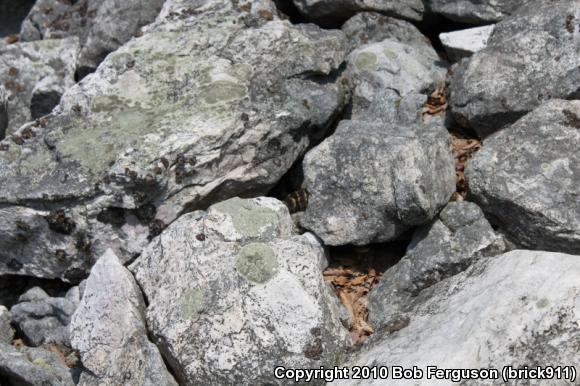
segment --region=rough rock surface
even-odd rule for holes
[[[327,264],[323,248],[312,234],[292,235],[292,220],[284,204],[272,198],[241,199],[234,198],[209,207],[207,212],[192,212],[181,217],[156,238],[131,267],[149,302],[147,313],[148,325],[155,340],[183,385],[211,384],[235,384],[246,385],[265,384],[280,385],[286,383],[274,377],[273,368],[281,364],[288,368],[314,368],[338,365],[347,346],[347,334],[340,322],[334,296],[320,274]]]
[[[4,46],[0,46],[0,84],[8,94],[7,115],[7,123],[5,127],[11,133],[17,130],[25,123],[48,114],[58,104],[65,89],[74,85],[74,76],[76,65],[76,59],[79,52],[78,40],[74,38],[50,40],[30,43],[18,43]],[[0,121],[0,139],[4,138],[5,131]]]
[[[14,335],[14,331],[11,326],[11,320],[12,318],[10,313],[6,307],[0,305],[0,344],[10,344],[12,341]]]
[[[466,271],[432,287],[417,299],[418,305],[396,329],[367,345],[349,361],[349,365],[388,366],[395,364],[409,368],[417,366],[424,371],[428,365],[446,369],[487,368],[501,369],[505,366],[546,366],[557,363],[567,366],[577,366],[580,360],[578,320],[580,291],[578,279],[580,272],[580,256],[555,253],[518,250],[493,258],[481,260]],[[440,381],[425,378],[417,380],[398,381],[396,385],[449,385],[450,380]],[[339,385],[361,385],[361,381],[352,380],[333,383]],[[383,380],[366,380],[364,385],[385,385]],[[475,380],[468,384],[501,384],[496,381]],[[562,385],[571,383],[562,381],[547,381],[545,385]]]
[[[312,20],[325,24],[335,24],[341,20],[345,20],[359,12],[369,11],[378,12],[398,18],[419,21],[423,19],[425,10],[425,6],[422,0],[292,0],[294,4],[303,15]]]
[[[156,346],[148,340],[145,318],[145,304],[140,290],[132,275],[120,262],[116,255],[110,249],[95,264],[87,281],[83,297],[77,311],[73,317],[70,328],[73,348],[80,352],[82,364],[86,370],[81,376],[80,385],[138,385],[151,386],[178,385],[168,371]]]
[[[568,101],[554,100],[545,103],[509,127],[487,139],[484,148],[476,154],[467,166],[466,177],[474,198],[482,206],[483,210],[492,216],[514,241],[528,248],[580,254],[580,208],[579,204],[580,186],[580,155],[578,151],[580,140],[580,101]]]
[[[235,3],[223,0],[207,0],[186,6],[176,1],[167,1],[156,23],[140,38],[130,41],[106,59],[95,73],[67,91],[55,113],[40,126],[27,128],[36,137],[25,139],[22,133],[0,144],[0,261],[0,273],[26,274],[72,281],[78,281],[100,253],[111,247],[125,260],[139,253],[150,236],[154,236],[183,212],[238,194],[266,193],[307,149],[311,139],[320,135],[344,104],[344,89],[332,74],[344,60],[347,43],[341,31],[324,31],[313,25],[294,25],[276,18],[271,2]]]
[[[515,121],[548,99],[572,99],[580,97],[580,9],[576,0],[559,0],[555,1],[535,1],[523,6],[512,16],[497,24],[488,42],[487,48],[473,55],[469,60],[463,61],[455,70],[451,83],[450,106],[456,120],[463,126],[472,128],[482,137],[490,134]]]
[[[447,205],[434,222],[417,230],[405,256],[396,265],[385,272],[379,284],[369,295],[369,319],[375,330],[395,323],[401,312],[412,304],[412,299],[425,289],[468,268],[472,264],[482,257],[495,256],[504,252],[506,247],[503,238],[494,231],[481,210],[476,204],[468,202],[455,202]]]
[[[23,347],[18,349],[6,344],[0,343],[0,379],[2,383],[7,382],[8,385],[39,385],[62,386],[71,386],[75,385],[69,369],[60,359],[56,354],[42,349],[36,348]]]
[[[401,98],[393,91],[389,90],[378,94],[369,110],[358,120],[345,120],[340,123],[334,134],[308,153],[304,160],[305,187],[310,194],[309,203],[301,224],[324,240],[326,245],[342,245],[352,243],[358,245],[392,240],[411,227],[428,223],[448,201],[454,190],[454,163],[449,150],[448,133],[438,120],[423,124],[420,115],[420,110],[427,97],[414,94]]]
[[[445,33],[439,35],[442,44],[450,60],[454,62],[470,56],[474,53],[486,48],[490,36],[495,28],[494,24],[489,26],[478,27]]]
[[[46,343],[60,344],[70,346],[68,326],[72,316],[78,306],[80,299],[79,287],[73,287],[62,297],[51,297],[39,287],[35,287],[24,294],[20,297],[18,303],[11,308],[12,319],[26,339],[29,344],[33,346],[39,346]]]
[[[499,21],[510,15],[519,7],[534,0],[428,0],[430,6],[430,10],[435,13],[457,22],[476,24],[484,24]]]

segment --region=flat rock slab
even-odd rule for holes
[[[580,95],[580,32],[579,28],[580,10],[577,0],[558,0],[556,1],[535,1],[527,3],[511,16],[496,25],[486,47],[458,65],[450,82],[450,107],[455,119],[460,125],[475,130],[479,136],[484,137],[512,123],[545,101],[551,99],[578,99]]]
[[[327,263],[323,247],[312,234],[292,235],[292,220],[285,205],[275,199],[263,197],[249,200],[235,198],[211,206],[207,212],[198,211],[184,215],[166,229],[130,267],[149,301],[147,320],[151,333],[181,384],[191,386],[200,384],[283,385],[286,381],[276,379],[273,371],[276,366],[291,368],[315,368],[336,366],[344,355],[348,342],[347,332],[340,322],[336,298],[321,275]]]
[[[454,62],[470,56],[474,53],[484,49],[487,45],[488,40],[495,27],[494,25],[479,27],[439,34],[439,37],[444,48],[450,59]]]
[[[443,369],[467,369],[494,368],[500,371],[499,380],[477,379],[463,382],[480,385],[501,385],[501,371],[504,366],[551,366],[555,363],[562,366],[575,366],[578,373],[580,334],[577,323],[580,310],[580,285],[578,279],[580,272],[580,256],[555,253],[518,250],[495,257],[481,260],[468,270],[431,288],[419,296],[418,305],[387,333],[377,337],[349,360],[348,366],[390,366],[418,367],[424,374],[423,379],[407,380],[398,380],[396,385],[449,385],[451,380],[426,379],[426,366],[436,366]],[[362,383],[355,380],[333,382],[334,385],[385,385],[385,380],[366,380]],[[563,385],[571,383],[564,380],[554,380],[544,383],[548,385]]]
[[[530,248],[580,254],[580,207],[579,203],[580,189],[580,155],[578,151],[580,140],[580,101],[570,101],[554,100],[543,104],[511,126],[487,139],[483,147],[467,165],[466,176],[473,197],[482,207],[509,235],[512,239],[521,245]]]

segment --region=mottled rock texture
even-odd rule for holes
[[[77,311],[74,315],[70,326],[72,345],[80,354],[85,371],[81,374],[80,385],[111,386],[117,385],[138,386],[163,386],[167,385],[176,386],[176,382],[168,371],[156,346],[148,340],[145,316],[145,304],[140,290],[132,275],[120,262],[113,252],[108,250],[98,261],[91,270],[82,299]]]
[[[287,383],[274,377],[273,369],[281,363],[288,368],[314,368],[338,365],[347,347],[347,334],[340,322],[336,299],[320,274],[327,264],[323,247],[312,234],[293,235],[291,218],[284,204],[272,198],[241,199],[234,198],[210,207],[207,212],[198,211],[182,216],[153,241],[131,267],[148,300],[147,321],[153,337],[182,385],[213,384],[282,385]]]
[[[547,366],[553,363],[560,363],[566,366],[577,366],[580,360],[578,321],[580,290],[578,279],[580,272],[580,256],[555,253],[518,250],[493,258],[480,260],[468,270],[425,291],[417,298],[415,308],[388,331],[377,337],[349,360],[348,365],[367,366],[391,366],[395,363],[406,368],[416,366],[425,371],[428,365],[446,369],[489,368],[501,369],[505,366]],[[417,385],[450,384],[450,380],[440,381],[424,378],[419,380],[398,381],[396,385]],[[339,385],[384,385],[384,381],[378,380],[357,381],[357,379],[332,383]],[[498,384],[498,380],[490,381],[479,379],[471,383],[479,385]],[[570,383],[561,379],[546,385],[562,385]]]
[[[468,164],[466,175],[473,197],[492,218],[520,245],[529,248],[580,254],[580,208],[579,204],[580,186],[580,156],[578,152],[580,141],[580,101],[553,100],[545,103],[509,127],[487,139],[484,147]]]
[[[468,60],[462,61],[455,70],[451,82],[450,107],[456,120],[463,126],[471,128],[483,137],[512,123],[545,101],[551,99],[576,99],[580,97],[580,10],[577,0],[558,0],[554,1],[533,1],[520,8],[512,16],[497,24],[488,42],[487,48],[475,54]]]
[[[5,344],[11,344],[14,334],[14,330],[11,326],[11,314],[5,306],[0,306],[0,343]]]
[[[441,15],[451,20],[463,23],[480,24],[487,24],[491,22],[497,22],[514,13],[520,6],[533,1],[534,0],[427,0],[430,6],[430,10],[434,13]]]
[[[67,91],[54,114],[39,124],[0,144],[0,234],[0,273],[25,274],[74,281],[80,280],[98,255],[112,247],[122,259],[129,259],[139,253],[146,242],[182,213],[237,194],[251,195],[267,192],[306,150],[312,138],[318,138],[343,106],[345,92],[335,73],[345,57],[347,42],[341,31],[324,31],[313,25],[294,25],[278,19],[270,2],[233,2],[222,0],[208,0],[185,5],[177,1],[167,1],[158,19],[142,37],[131,41],[107,57],[95,73]]]

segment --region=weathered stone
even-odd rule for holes
[[[484,49],[487,45],[488,40],[495,27],[493,24],[489,26],[478,27],[445,33],[439,35],[442,44],[450,60],[454,62],[470,56],[474,53]]]
[[[487,139],[484,146],[467,165],[466,178],[474,198],[489,215],[520,245],[528,248],[580,254],[580,207],[578,203],[580,192],[580,155],[577,150],[580,139],[580,101],[568,101],[554,100],[545,103],[509,127]]]
[[[313,368],[336,365],[343,355],[347,345],[347,334],[341,324],[335,298],[320,274],[327,264],[323,248],[312,234],[292,235],[292,220],[285,205],[271,197],[247,200],[236,198],[211,206],[208,212],[197,211],[182,216],[153,241],[131,267],[148,300],[147,321],[151,333],[182,385],[213,384],[234,384],[247,385],[264,384],[281,385],[287,383],[274,377],[273,369],[278,365],[294,368]]]
[[[512,14],[522,5],[532,1],[533,0],[428,0],[430,6],[430,10],[434,13],[439,14],[451,20],[463,23],[482,24],[499,21]]]
[[[576,0],[560,0],[556,1],[534,1],[522,7],[512,16],[497,24],[486,48],[476,53],[468,60],[462,61],[455,70],[451,83],[450,107],[456,120],[462,125],[473,129],[483,137],[512,123],[548,99],[571,99],[580,98],[580,33],[578,26],[580,11]]]
[[[5,89],[8,95],[7,102],[7,121],[4,125],[0,122],[0,138],[4,138],[5,128],[10,134],[20,128],[24,123],[50,113],[59,101],[66,88],[71,87],[74,83],[74,75],[79,47],[78,40],[74,38],[59,40],[48,40],[40,42],[26,43],[18,43],[4,46],[0,46],[0,83]],[[0,107],[0,117],[2,112]]]
[[[392,240],[410,228],[429,222],[448,201],[454,190],[454,163],[449,150],[447,131],[438,120],[427,123],[421,121],[420,110],[427,97],[411,94],[401,99],[394,91],[388,90],[377,95],[373,106],[358,120],[342,120],[334,134],[308,153],[304,159],[305,187],[309,193],[309,203],[301,224],[324,240],[326,245],[340,245],[352,243],[358,245]]]
[[[71,386],[75,385],[70,370],[60,359],[56,354],[39,348],[22,347],[17,349],[7,344],[0,343],[0,379],[10,385],[40,385],[63,386]]]
[[[12,341],[14,335],[14,331],[11,325],[11,320],[12,318],[10,313],[6,307],[0,305],[0,344],[10,344]]]
[[[345,90],[334,74],[344,59],[348,43],[341,31],[324,31],[313,25],[294,25],[278,19],[270,2],[233,3],[225,0],[211,0],[187,6],[176,0],[167,2],[158,19],[140,38],[130,41],[106,59],[95,73],[67,91],[56,111],[39,125],[29,128],[37,137],[26,139],[21,132],[0,144],[0,177],[4,183],[0,187],[0,273],[24,274],[78,281],[93,262],[92,258],[112,247],[123,260],[134,257],[148,241],[183,212],[232,196],[266,193],[307,149],[311,139],[319,137],[344,105]],[[32,228],[32,236],[25,240],[17,228],[21,222]]]
[[[46,343],[56,344],[70,346],[68,326],[72,316],[78,306],[80,299],[78,287],[72,287],[63,297],[49,297],[40,287],[35,287],[28,291],[20,297],[19,302],[11,308],[12,319],[26,339],[29,344],[33,346],[39,346]]]
[[[469,369],[492,368],[501,370],[504,366],[523,367],[550,366],[553,362],[566,366],[575,366],[578,372],[580,336],[578,325],[580,290],[578,278],[580,274],[580,256],[520,250],[510,252],[497,257],[480,260],[469,269],[424,291],[416,300],[416,305],[412,311],[402,316],[399,322],[378,336],[351,359],[348,365],[365,366],[390,366],[394,364],[408,368],[416,366],[426,374],[427,365],[444,369]],[[438,380],[424,378],[397,382],[397,385],[419,385],[450,384],[450,380]],[[501,379],[491,380],[476,379],[464,380],[466,384],[481,385],[504,384]],[[332,383],[338,385],[351,385],[360,384],[356,379]],[[564,385],[570,382],[562,380],[545,381],[545,385]],[[384,385],[384,380],[367,380],[364,385]]]
[[[145,304],[139,288],[132,275],[120,262],[116,255],[111,251],[107,251],[94,266],[87,281],[83,297],[77,311],[73,316],[70,328],[73,348],[80,352],[82,364],[87,371],[81,375],[80,385],[145,385],[149,386],[177,385],[173,378],[169,373],[156,346],[148,340],[145,318]]]
[[[425,7],[422,0],[292,0],[297,9],[306,17],[311,20],[327,25],[340,25],[341,22],[360,12],[369,11],[382,13],[391,16],[415,21],[419,21],[423,19],[425,11]]]
[[[496,234],[477,205],[469,202],[449,203],[433,223],[416,231],[405,256],[396,265],[385,272],[379,284],[369,295],[369,320],[376,329],[395,323],[400,313],[413,303],[412,299],[425,289],[466,269],[480,258],[498,255],[505,251],[506,246],[502,237]]]

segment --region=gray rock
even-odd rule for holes
[[[580,207],[578,203],[580,192],[580,156],[578,152],[580,140],[580,101],[568,101],[554,100],[545,103],[506,129],[489,137],[484,146],[469,163],[466,170],[466,178],[474,198],[489,215],[520,245],[528,248],[580,254]]]
[[[324,240],[326,245],[342,245],[352,243],[358,245],[392,240],[410,228],[429,222],[448,201],[454,190],[454,162],[449,151],[448,133],[439,121],[423,123],[420,116],[420,109],[427,97],[411,94],[401,99],[394,91],[387,90],[376,97],[373,105],[360,120],[341,121],[334,134],[308,153],[304,160],[305,187],[309,193],[309,203],[301,224]]]
[[[0,140],[4,139],[6,130],[8,126],[9,119],[8,112],[8,104],[9,94],[2,84],[0,86]]]
[[[65,89],[74,85],[74,74],[76,66],[76,58],[80,49],[77,38],[59,40],[48,40],[40,42],[26,43],[17,43],[4,46],[0,46],[0,83],[8,94],[8,98],[3,98],[7,103],[7,115],[0,109],[0,138],[4,137],[5,132],[12,133],[25,123],[50,113],[58,103]]]
[[[11,325],[11,321],[12,317],[8,309],[0,304],[0,344],[10,344],[14,336],[14,331]]]
[[[420,21],[424,18],[425,6],[422,0],[291,0],[301,13],[308,18],[323,24],[329,24],[334,25],[360,12],[369,11],[382,13],[391,16],[416,21]]]
[[[413,304],[412,299],[425,289],[466,269],[482,257],[494,256],[505,252],[506,246],[503,238],[494,231],[481,210],[476,204],[468,202],[449,203],[433,223],[416,231],[405,256],[394,266],[386,271],[379,284],[369,295],[369,320],[376,329],[393,324],[402,311]]]
[[[484,49],[487,45],[489,38],[495,27],[493,24],[488,26],[478,27],[455,31],[447,33],[443,33],[439,35],[442,44],[451,61],[455,62],[468,57],[474,53]]]
[[[70,370],[59,358],[56,354],[39,348],[35,348],[23,347],[18,349],[6,344],[0,343],[0,379],[10,385],[40,385],[63,386],[71,386],[75,385]]]
[[[177,385],[168,371],[156,346],[148,340],[145,318],[145,304],[140,290],[132,275],[120,262],[117,256],[110,249],[95,264],[87,281],[84,295],[71,323],[71,338],[73,347],[80,352],[82,364],[86,370],[81,376],[80,385],[135,385],[154,386]]]
[[[107,58],[96,72],[67,91],[56,111],[39,126],[28,127],[36,137],[14,143],[14,137],[0,144],[0,227],[0,273],[24,274],[76,282],[83,278],[95,258],[111,247],[126,261],[137,255],[148,241],[182,213],[234,195],[265,194],[309,147],[311,139],[320,137],[344,105],[345,89],[334,75],[346,55],[347,43],[342,31],[323,31],[314,25],[295,26],[276,17],[272,3],[255,1],[245,4],[222,0],[211,0],[186,7],[175,0],[167,1],[156,23],[150,26],[142,37],[132,40]]]
[[[426,366],[436,366],[443,369],[468,369],[493,368],[502,370],[504,366],[522,367],[551,366],[554,362],[566,366],[575,366],[578,373],[580,334],[577,324],[578,320],[580,289],[578,278],[580,274],[580,256],[555,253],[518,250],[493,258],[480,260],[468,270],[438,284],[421,294],[416,307],[388,334],[384,334],[365,347],[350,360],[348,365],[365,366],[402,366],[409,368],[416,366],[426,375]],[[450,384],[451,380],[435,380],[424,377],[420,379],[397,381],[397,385],[417,385]],[[332,383],[336,385],[385,385],[383,380],[348,380]],[[501,372],[498,380],[463,380],[466,385],[502,385]],[[548,385],[567,385],[569,381],[552,379],[541,383]]]
[[[578,26],[580,11],[576,0],[559,0],[557,1],[536,1],[523,6],[512,16],[497,24],[488,42],[487,48],[475,54],[468,60],[462,61],[454,72],[451,82],[450,106],[455,119],[463,126],[472,128],[483,137],[512,123],[548,99],[571,99],[580,98],[580,33]]]
[[[512,14],[522,5],[532,1],[533,0],[428,0],[431,12],[441,15],[449,19],[457,22],[475,24],[484,24],[499,21]]]
[[[73,287],[63,297],[49,297],[40,287],[34,287],[20,297],[18,303],[11,308],[12,319],[24,336],[29,344],[33,346],[39,346],[43,344],[51,344],[64,345],[70,348],[70,342],[68,326],[80,300],[78,292],[78,287]]]
[[[153,241],[131,267],[148,300],[147,321],[151,333],[182,385],[210,384],[281,385],[287,382],[275,378],[273,369],[279,365],[289,368],[313,368],[338,365],[347,346],[347,333],[341,324],[335,296],[320,274],[327,264],[324,248],[312,234],[292,235],[292,220],[285,205],[275,199],[263,197],[249,200],[236,198],[211,206],[207,212],[197,211],[182,216]]]

